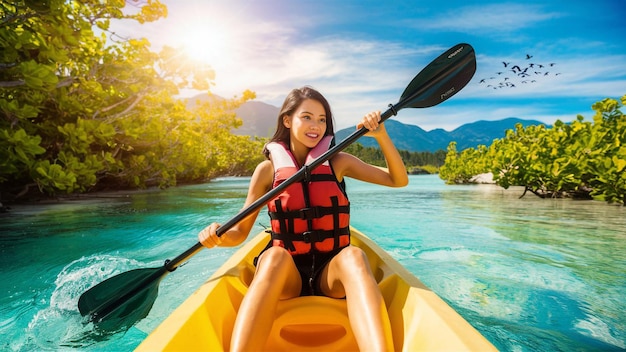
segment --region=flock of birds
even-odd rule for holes
[[[557,63],[538,64],[540,63],[530,62],[523,64],[513,64],[510,62],[502,61],[503,68],[492,76],[480,79],[479,84],[483,85],[488,89],[514,88],[520,84],[530,84],[535,83],[540,79],[557,76],[562,73],[553,72]],[[534,56],[526,53],[526,60],[531,60]]]

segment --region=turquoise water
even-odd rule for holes
[[[370,236],[445,300],[502,351],[585,351],[626,349],[626,324],[624,294],[626,287],[626,208],[597,202],[549,199],[544,201],[529,195],[519,200],[520,189],[505,191],[495,186],[448,186],[435,176],[411,176],[409,187],[392,189],[350,181],[348,190],[352,204],[352,224]],[[224,222],[240,210],[247,188],[248,178],[225,178],[206,184],[173,188],[168,190],[109,194],[105,197],[31,206],[14,206],[10,214],[0,214],[0,335],[0,350],[15,351],[48,350],[131,350],[233,253],[235,249],[205,249],[161,282],[159,296],[148,316],[126,332],[99,339],[92,334],[92,325],[83,323],[77,308],[78,297],[91,286],[115,274],[133,269],[160,266],[165,259],[175,257],[196,243],[196,233],[212,221]],[[256,231],[269,222],[262,211]]]

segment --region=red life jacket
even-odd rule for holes
[[[310,172],[306,179],[291,185],[275,198],[268,203],[269,214],[271,221],[272,245],[284,247],[293,255],[303,254],[313,252],[327,252],[350,245],[349,212],[349,201],[343,188],[337,179],[328,160],[321,165]],[[273,142],[267,145],[274,168],[274,176],[273,189],[279,185],[299,170],[295,158],[287,146],[281,143]],[[326,136],[307,154],[306,165],[327,151],[332,140],[332,136]]]

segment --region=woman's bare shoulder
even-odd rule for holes
[[[256,167],[252,177],[253,182],[261,184],[265,188],[270,187],[273,181],[274,173],[273,163],[269,160],[265,160],[260,163]]]
[[[257,165],[255,172],[259,172],[269,176],[273,179],[274,169],[273,164],[271,160],[265,160],[263,161]]]

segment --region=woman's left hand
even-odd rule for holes
[[[357,126],[357,129],[364,127],[370,131],[365,135],[368,136],[375,137],[375,136],[386,132],[385,128],[383,123],[380,123],[381,117],[381,111],[374,111],[365,115]]]

